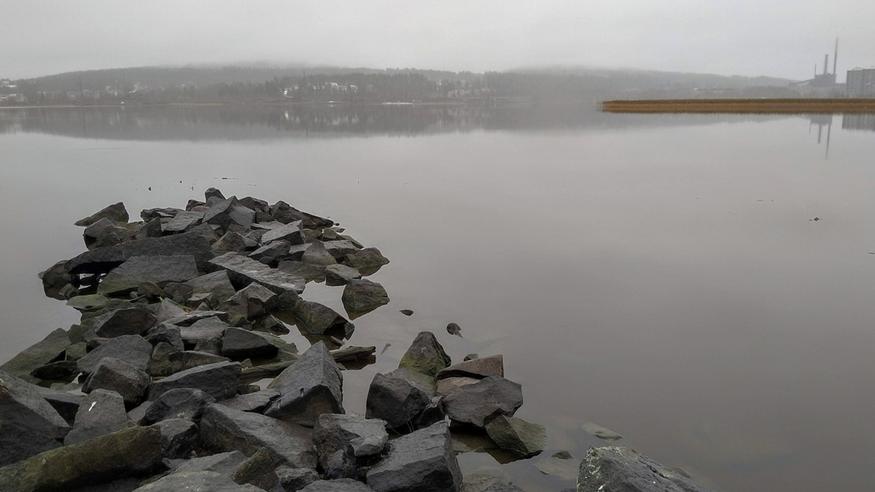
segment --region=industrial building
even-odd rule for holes
[[[847,93],[849,97],[875,97],[875,68],[855,68],[847,71],[847,80],[846,78]]]

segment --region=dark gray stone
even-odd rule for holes
[[[89,393],[97,389],[113,391],[121,395],[126,404],[132,406],[137,404],[143,399],[145,392],[151,383],[151,379],[147,373],[122,360],[110,357],[102,358],[95,368],[87,378],[83,387],[84,392]]]
[[[347,478],[341,478],[330,480],[320,480],[312,482],[300,490],[303,492],[374,492],[373,489],[361,482]]]
[[[480,379],[489,376],[495,376],[504,377],[503,359],[503,355],[496,355],[485,357],[472,359],[453,365],[442,370],[436,375],[438,379],[457,377],[462,377]]]
[[[32,371],[49,363],[63,358],[66,350],[72,344],[65,330],[58,328],[51,332],[42,340],[20,352],[11,359],[0,366],[1,370],[26,381],[35,382],[35,378],[30,375]]]
[[[342,376],[338,367],[324,343],[319,341],[301,355],[295,363],[288,367],[273,380],[269,387],[280,392],[280,397],[273,401],[264,413],[269,416],[291,422],[312,426],[318,416],[324,413],[345,413],[342,404]]]
[[[306,468],[294,468],[286,466],[282,466],[276,469],[279,484],[284,492],[294,492],[302,489],[311,483],[320,479],[319,475],[314,469]]]
[[[219,255],[230,252],[243,252],[243,251],[255,249],[258,245],[256,241],[249,239],[238,233],[233,231],[229,231],[222,236],[214,243],[212,245],[213,252],[217,255]]]
[[[138,335],[123,335],[109,340],[88,353],[77,361],[78,368],[82,373],[90,374],[103,357],[111,357],[122,360],[139,369],[148,372],[152,351],[152,345],[142,337]]]
[[[73,392],[63,391],[34,385],[33,387],[61,416],[67,423],[72,425],[81,402],[85,395],[79,391]]]
[[[343,263],[356,269],[363,275],[371,275],[377,272],[383,266],[389,263],[388,259],[382,255],[380,251],[376,248],[366,248],[351,252],[346,254]]]
[[[83,239],[86,246],[89,250],[101,247],[112,246],[121,243],[130,239],[136,234],[136,230],[129,225],[125,224],[123,225],[104,218],[88,226],[83,232]]]
[[[172,472],[176,473],[199,472],[206,471],[219,473],[230,477],[237,468],[246,460],[246,456],[238,450],[226,452],[184,460],[172,467]]]
[[[308,282],[315,281],[321,281],[325,279],[324,266],[306,263],[299,261],[284,260],[284,261],[279,262],[277,268],[291,275],[303,278]]]
[[[223,400],[220,404],[237,410],[250,412],[263,413],[272,402],[280,396],[279,391],[268,389],[258,391],[251,393],[239,395],[227,400]]]
[[[166,458],[186,458],[191,456],[193,451],[199,443],[199,433],[197,425],[193,422],[189,420],[180,418],[172,418],[162,420],[152,425],[161,431],[162,455]]]
[[[300,299],[295,305],[293,309],[293,315],[299,329],[306,335],[317,335],[334,336],[340,338],[349,338],[352,334],[354,330],[354,325],[332,309],[319,303]]]
[[[183,371],[197,367],[220,362],[228,361],[229,359],[225,357],[207,352],[193,351],[183,351],[171,354],[169,358],[175,372]]]
[[[381,306],[389,303],[389,297],[382,285],[378,283],[365,279],[349,280],[343,291],[342,298],[342,302],[351,320],[370,312]]]
[[[150,282],[160,286],[170,282],[182,282],[187,281],[198,276],[199,274],[195,257],[191,255],[168,255],[156,256],[133,256],[107,274],[98,287],[98,293],[105,295],[120,295],[137,289],[138,286],[146,282]]]
[[[302,223],[299,221],[295,221],[267,231],[261,238],[262,242],[266,244],[274,241],[281,240],[286,241],[290,244],[300,244],[305,243],[301,227]]]
[[[227,328],[222,338],[222,355],[233,360],[243,360],[249,358],[272,358],[278,353],[278,349],[263,337],[255,333],[239,328]]]
[[[355,478],[359,464],[358,460],[380,455],[387,445],[388,439],[388,434],[386,430],[386,422],[378,419],[367,419],[359,416],[339,414],[326,414],[320,415],[317,419],[313,437],[320,465],[328,478]]]
[[[42,395],[38,387],[5,372],[0,372],[0,467],[15,462],[36,454],[59,446],[60,442],[70,429],[69,425],[48,401]]]
[[[196,346],[205,342],[215,341],[219,341],[227,329],[232,327],[219,318],[214,316],[201,319],[188,326],[180,327],[180,335],[183,341],[186,346]]]
[[[205,213],[201,211],[180,211],[171,219],[162,225],[162,231],[167,234],[182,233],[201,223]]]
[[[156,318],[156,323],[163,323],[171,319],[178,318],[187,314],[187,311],[179,304],[169,299],[165,298],[156,304],[153,304],[154,314]]]
[[[234,471],[232,478],[237,484],[248,484],[256,486],[264,490],[275,490],[278,483],[278,479],[275,470],[282,461],[277,459],[270,451],[265,448],[260,448]]]
[[[608,491],[643,492],[657,491],[664,492],[697,492],[705,490],[692,482],[688,476],[681,471],[669,468],[629,448],[621,447],[601,447],[590,449],[580,465],[577,486],[577,492],[597,492]]]
[[[236,410],[214,403],[206,408],[200,422],[202,443],[213,450],[226,450],[237,449],[248,454],[253,454],[260,448],[266,448],[278,459],[295,467],[315,468],[317,461],[312,442],[311,432],[303,427],[254,413]]]
[[[251,252],[248,256],[251,258],[267,265],[274,266],[282,259],[288,255],[288,252],[291,245],[288,241],[278,240],[262,246]]]
[[[78,410],[73,427],[64,439],[64,445],[76,444],[102,435],[114,433],[132,425],[127,418],[123,399],[118,393],[101,389],[96,389],[86,396],[82,401]]]
[[[332,253],[326,248],[325,244],[320,241],[314,241],[303,253],[301,259],[302,262],[313,265],[326,266],[331,265],[336,263],[336,259]]]
[[[129,219],[129,215],[122,201],[110,205],[91,215],[75,222],[76,226],[86,227],[91,225],[102,219],[108,219],[116,222],[127,223]]]
[[[212,492],[263,492],[263,489],[250,485],[241,485],[236,483],[227,475],[209,471],[195,471],[191,472],[179,472],[173,473],[153,482],[138,488],[133,492],[169,492],[173,491]]]
[[[522,489],[512,483],[508,482],[501,478],[485,473],[481,472],[465,475],[461,489],[462,492],[524,492]]]
[[[386,374],[376,374],[370,385],[366,403],[366,417],[385,420],[389,428],[397,432],[408,432],[413,429],[418,418],[429,406],[431,402],[431,397],[428,391],[419,384],[417,384],[409,374],[405,374],[404,369]]]
[[[305,284],[304,280],[268,266],[262,263],[234,252],[211,259],[210,263],[214,266],[227,270],[233,282],[240,284],[247,284],[251,282],[256,282],[268,288],[276,293],[289,292],[299,293],[303,292]]]
[[[108,338],[113,338],[125,335],[141,335],[145,333],[154,326],[157,320],[152,312],[145,306],[136,306],[111,311],[98,317],[93,320],[94,334],[99,337]]]
[[[398,438],[391,442],[389,455],[367,471],[367,483],[376,492],[416,491],[421,492],[458,491],[461,485],[462,477],[456,458],[452,450],[448,425],[444,422],[439,422],[428,427]]]
[[[141,210],[140,215],[142,220],[147,222],[157,218],[166,220],[171,218],[183,210],[180,209],[169,207],[163,208],[153,208]]]
[[[336,286],[348,284],[351,280],[361,279],[361,273],[353,267],[341,264],[334,264],[324,267],[324,273],[327,285]]]
[[[419,333],[403,356],[399,364],[399,367],[422,373],[432,377],[436,376],[440,371],[449,366],[451,360],[435,337],[433,333],[425,331]]]
[[[267,288],[257,283],[251,283],[223,302],[219,308],[229,313],[230,318],[232,322],[250,320],[258,318],[267,314],[268,307],[271,303],[275,296],[274,292]]]
[[[209,303],[214,306],[223,302],[234,295],[236,291],[231,282],[227,271],[223,270],[219,270],[208,274],[197,277],[185,282],[185,285],[191,288],[191,294],[209,294]]]
[[[215,398],[201,390],[193,388],[175,388],[167,391],[156,397],[144,413],[141,423],[147,425],[167,419],[185,419],[197,422],[200,418],[206,406],[215,402]]]
[[[314,229],[324,227],[330,227],[335,224],[332,220],[304,212],[297,209],[282,201],[279,201],[270,207],[270,214],[273,219],[284,224],[296,221],[302,221],[303,228]]]
[[[468,424],[483,428],[488,420],[501,415],[512,416],[523,403],[523,399],[520,385],[516,383],[500,377],[490,376],[470,385],[466,385],[447,395],[443,401],[443,406],[446,413],[453,421],[464,424]]]
[[[219,226],[225,229],[235,224],[248,229],[255,220],[255,211],[239,204],[235,197],[231,197],[224,200],[217,201],[210,205],[204,216],[204,222],[210,224]]]
[[[221,362],[217,363],[199,366],[179,372],[160,380],[153,382],[149,392],[149,400],[154,400],[170,389],[179,388],[195,388],[203,391],[218,400],[230,398],[236,394],[240,376],[241,365],[236,362]]]
[[[222,192],[218,189],[214,187],[211,187],[205,190],[205,202],[209,207],[216,203],[226,200],[226,198]]]
[[[531,423],[520,418],[500,415],[493,418],[487,422],[485,428],[488,435],[498,447],[512,454],[518,458],[527,458],[541,453],[544,449],[546,438],[545,430],[542,425]]]

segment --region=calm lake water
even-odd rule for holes
[[[280,200],[339,221],[361,242],[379,247],[392,262],[373,277],[388,289],[392,303],[358,320],[351,344],[378,346],[377,364],[345,374],[346,409],[363,413],[367,385],[375,372],[392,370],[417,332],[432,329],[456,362],[468,353],[504,353],[507,376],[523,385],[525,403],[517,415],[547,425],[550,443],[544,455],[500,468],[526,490],[557,490],[572,486],[577,464],[592,440],[579,427],[591,420],[624,434],[623,443],[692,474],[701,483],[722,490],[871,490],[875,463],[875,301],[875,118],[863,116],[794,117],[605,115],[580,107],[557,112],[395,108],[300,110],[268,109],[128,110],[0,111],[0,228],[0,360],[5,360],[54,329],[78,321],[75,311],[44,297],[36,272],[84,249],[75,220],[120,199],[135,216],[142,207],[181,206],[213,185],[230,194]],[[540,474],[535,467],[563,464],[549,458],[557,450],[569,450],[568,480]],[[303,295],[341,310],[340,289],[314,285]],[[465,470],[500,466],[487,454],[462,457]],[[448,335],[443,328],[452,320],[462,325],[464,339]],[[417,311],[409,319],[397,311],[405,307]]]

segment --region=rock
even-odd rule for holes
[[[197,422],[200,418],[206,406],[216,402],[215,398],[201,390],[193,388],[175,388],[167,391],[156,397],[143,415],[142,424],[149,425],[167,419],[184,419]]]
[[[144,282],[150,282],[161,286],[169,282],[183,282],[199,276],[195,257],[191,255],[171,255],[169,256],[133,256],[107,274],[98,287],[98,293],[106,296],[119,295],[135,290]]]
[[[376,248],[366,248],[345,254],[344,264],[357,269],[363,275],[371,275],[377,272],[383,266],[389,263],[388,259],[382,255],[380,251]]]
[[[264,492],[260,488],[250,485],[241,485],[236,483],[227,475],[209,471],[197,471],[193,472],[179,472],[173,473],[153,482],[138,488],[133,492],[166,492],[175,491],[208,492]]]
[[[386,430],[386,422],[378,419],[368,419],[354,415],[334,414],[327,413],[320,415],[317,419],[313,437],[320,465],[328,478],[355,478],[358,460],[380,455],[387,445],[388,437]]]
[[[83,399],[78,410],[73,427],[64,439],[64,445],[76,444],[102,435],[114,433],[131,425],[127,418],[123,399],[118,393],[97,388]]]
[[[173,348],[179,351],[184,349],[180,328],[172,325],[162,324],[151,329],[146,333],[145,338],[151,344],[156,345],[163,342],[169,345]]]
[[[136,233],[126,225],[121,225],[108,219],[103,218],[86,228],[83,232],[83,239],[86,246],[89,250],[96,248],[116,245],[128,240]]]
[[[467,475],[464,478],[461,489],[462,492],[524,492],[522,489],[512,483],[506,481],[501,478],[485,473],[480,472]]]
[[[79,279],[73,275],[67,268],[67,261],[61,261],[56,263],[44,271],[40,272],[38,276],[42,282],[45,295],[51,298],[62,300],[75,296],[77,294],[69,295],[65,295],[71,286],[75,289],[74,283],[78,284]]]
[[[397,432],[406,432],[414,428],[414,424],[421,415],[431,403],[431,397],[428,391],[414,382],[412,377],[403,370],[399,370],[388,374],[376,374],[370,385],[366,403],[366,417],[384,420],[389,428]]]
[[[143,223],[135,235],[135,239],[143,239],[151,237],[162,237],[162,219],[156,217]]]
[[[565,460],[571,459],[573,457],[570,452],[563,450],[557,452],[550,456],[553,458]]]
[[[84,357],[87,352],[87,343],[83,341],[71,344],[65,352],[66,359],[72,361],[76,361],[81,358]]]
[[[85,395],[78,391],[74,393],[52,389],[34,385],[32,388],[36,390],[61,416],[67,423],[72,425],[81,402]],[[2,378],[2,373],[0,373],[0,378]]]
[[[301,260],[305,263],[313,265],[325,266],[337,263],[335,257],[328,251],[323,243],[319,241],[314,241],[303,253]]]
[[[161,226],[163,232],[169,234],[182,233],[201,223],[204,217],[204,212],[200,211],[180,211],[170,220]]]
[[[454,335],[457,336],[462,337],[461,330],[460,326],[456,323],[451,322],[447,325],[446,329],[448,334]]]
[[[321,281],[325,279],[325,267],[299,261],[293,261],[286,260],[279,262],[277,268],[291,275],[300,277],[304,279],[308,282],[315,281]]]
[[[129,215],[122,201],[117,203],[112,204],[89,216],[75,222],[75,226],[85,227],[89,226],[104,218],[116,222],[127,223],[129,219]]]
[[[370,312],[381,306],[389,303],[389,299],[385,290],[381,284],[364,279],[360,279],[349,281],[343,291],[342,298],[343,305],[350,317],[351,320]]]
[[[352,334],[354,330],[354,325],[330,308],[319,303],[301,299],[294,305],[293,314],[298,327],[305,335],[315,335],[334,336],[340,338],[349,338]]]
[[[324,227],[330,227],[334,225],[332,220],[320,217],[304,212],[298,210],[283,201],[279,201],[271,206],[269,211],[272,218],[277,221],[285,224],[297,221],[301,221],[304,228],[313,229]]]
[[[375,492],[371,488],[361,482],[347,478],[341,478],[330,480],[318,480],[313,482],[301,489],[301,492]]]
[[[345,413],[342,404],[342,376],[338,367],[324,343],[320,342],[312,346],[298,358],[295,362],[276,377],[269,387],[280,392],[280,397],[273,401],[264,413],[268,416],[300,424],[312,426],[318,416],[324,413]]]
[[[228,361],[229,359],[225,357],[211,353],[196,351],[182,351],[170,355],[170,361],[173,365],[174,372],[178,372],[197,367],[220,362]]]
[[[0,483],[7,490],[19,492],[34,492],[50,490],[71,490],[79,486],[94,486],[112,477],[127,476],[142,476],[154,471],[161,463],[161,437],[158,429],[143,427],[134,427],[80,443],[51,450],[0,469]]]
[[[231,252],[212,259],[210,263],[217,267],[227,270],[233,282],[244,284],[251,282],[256,282],[277,293],[287,292],[302,293],[306,282],[302,279],[276,269],[271,268],[264,264],[240,254]]]
[[[200,423],[202,441],[207,447],[217,450],[237,449],[248,454],[255,453],[261,447],[267,448],[275,457],[295,467],[315,468],[317,462],[310,431],[302,427],[258,414],[236,410],[217,404],[213,404],[206,407]]]
[[[181,306],[172,300],[164,298],[154,307],[154,314],[156,318],[156,323],[163,323],[172,319],[187,315],[186,310]]]
[[[188,326],[179,327],[181,338],[186,346],[197,346],[207,342],[214,341],[218,342],[221,338],[226,330],[232,327],[216,316],[201,319]]]
[[[71,344],[68,334],[65,330],[58,328],[51,332],[42,340],[22,351],[0,366],[0,370],[22,379],[32,382],[36,380],[31,376],[31,372],[38,368],[57,360],[62,359],[66,350]]]
[[[142,335],[154,326],[157,320],[151,311],[144,306],[133,307],[113,310],[94,319],[94,332],[96,336],[106,338],[113,338],[125,335]]]
[[[218,201],[212,204],[206,212],[203,219],[205,223],[219,226],[224,229],[234,224],[241,226],[248,229],[255,220],[255,211],[239,204],[235,196],[227,199]]]
[[[199,433],[197,425],[193,422],[189,420],[180,418],[171,418],[162,420],[153,425],[159,429],[161,433],[161,439],[162,455],[166,458],[183,458],[191,456],[192,452],[198,444],[199,440]]]
[[[594,492],[618,490],[633,492],[655,491],[666,492],[695,492],[705,490],[695,485],[685,474],[667,467],[629,448],[619,447],[590,448],[580,465],[577,486],[577,492]]]
[[[276,295],[270,290],[256,283],[252,283],[229,298],[225,302],[221,304],[220,308],[230,314],[232,320],[247,320],[259,318],[267,314],[268,307],[272,302]]]
[[[306,468],[294,468],[286,466],[281,466],[275,470],[279,484],[285,492],[299,491],[311,483],[319,480],[319,475],[314,469]]]
[[[86,295],[81,295],[73,297],[67,300],[66,305],[80,311],[94,311],[103,309],[109,301],[105,296],[98,294],[88,294]]]
[[[262,237],[261,239],[264,244],[279,240],[287,241],[290,245],[295,244],[302,244],[305,242],[302,232],[301,221],[295,221],[267,231]]]
[[[276,356],[278,349],[262,337],[250,331],[238,328],[227,328],[222,338],[222,355],[233,360],[243,360],[249,358],[270,358]]]
[[[221,401],[221,404],[230,408],[237,410],[250,412],[263,413],[270,404],[281,395],[278,391],[268,389],[246,394],[238,395],[230,399]]]
[[[149,392],[149,400],[154,400],[170,389],[179,388],[192,388],[199,389],[210,395],[217,400],[229,398],[236,394],[239,383],[241,365],[236,362],[219,362],[211,364],[199,366],[179,372],[160,380],[153,382]]]
[[[71,382],[78,373],[77,365],[75,360],[62,360],[50,363],[35,369],[31,372],[31,376],[39,380],[50,381],[58,381]]]
[[[222,321],[227,321],[228,319],[227,313],[219,311],[194,311],[192,312],[188,312],[184,315],[166,320],[166,323],[182,327],[191,326],[198,321],[210,318],[215,318]]]
[[[80,372],[90,375],[103,357],[111,357],[122,360],[139,369],[148,372],[152,349],[152,345],[142,337],[138,335],[123,335],[108,340],[78,360],[77,365]]]
[[[419,333],[403,356],[399,364],[399,367],[405,368],[434,377],[443,369],[450,365],[451,360],[435,337],[433,333],[424,331]]]
[[[288,252],[291,245],[288,241],[281,240],[277,240],[256,249],[248,255],[251,258],[267,265],[274,266],[283,258],[288,255]]]
[[[441,491],[458,491],[461,485],[462,477],[456,458],[451,449],[449,429],[445,422],[440,422],[391,441],[389,455],[367,471],[367,483],[375,492],[406,491],[436,492]]]
[[[414,311],[410,309],[403,309],[398,312],[400,312],[406,316],[412,316],[414,313]]]
[[[593,422],[586,422],[581,425],[581,429],[590,434],[600,439],[613,441],[622,439],[623,436],[612,430]]]
[[[145,392],[151,383],[151,379],[147,373],[122,360],[110,357],[105,357],[99,361],[92,373],[88,376],[83,387],[84,392],[89,393],[97,389],[103,389],[115,392],[122,396],[125,403],[132,406],[138,404],[143,398]]]
[[[436,393],[443,396],[449,395],[451,393],[464,386],[478,382],[478,379],[467,377],[447,377],[449,378],[438,379],[436,386]]]
[[[219,473],[230,477],[237,468],[247,459],[245,455],[239,451],[233,451],[204,456],[185,460],[172,468],[172,473],[185,473],[206,471]]]
[[[480,428],[485,427],[485,422],[500,415],[512,416],[523,403],[521,385],[500,377],[490,376],[472,384],[463,386],[445,397],[443,401],[443,406],[446,413],[452,420],[458,423],[473,425]]]
[[[490,438],[502,449],[509,452],[519,458],[527,458],[542,453],[545,443],[546,437],[544,426],[528,422],[520,418],[500,415],[487,422],[485,429]]]
[[[197,277],[185,282],[185,285],[191,288],[191,294],[200,294],[204,293],[209,294],[209,303],[214,306],[223,302],[234,295],[236,291],[231,282],[227,271],[220,270],[215,272]]]
[[[256,486],[264,490],[275,490],[279,481],[275,471],[280,461],[265,448],[260,448],[237,468],[232,475],[232,479],[239,484],[248,484]]]
[[[218,189],[213,187],[209,187],[205,192],[205,201],[206,205],[211,206],[216,203],[226,200],[226,198],[222,192]]]
[[[438,379],[458,377],[481,379],[488,376],[495,376],[504,377],[503,360],[503,355],[496,355],[480,358],[476,358],[459,363],[448,367],[440,371],[437,375]]]
[[[71,428],[58,412],[43,396],[39,388],[6,372],[0,372],[0,467],[15,462],[36,454],[59,446],[60,442]]]
[[[253,240],[247,238],[237,232],[229,231],[219,238],[212,246],[213,252],[217,255],[219,255],[230,252],[241,252],[253,249],[257,247],[258,243]]]

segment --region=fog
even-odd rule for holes
[[[578,65],[805,78],[832,48],[834,36],[842,37],[838,73],[854,65],[875,65],[875,56],[867,49],[875,43],[875,31],[869,26],[875,14],[875,2],[860,0],[769,0],[669,0],[657,3],[650,0],[550,0],[530,1],[480,0],[472,2],[374,0],[338,1],[173,1],[127,2],[96,0],[77,2],[0,0],[0,77],[28,77],[73,70],[162,64],[221,63],[304,63],[376,67],[408,67],[480,71],[551,65]]]

